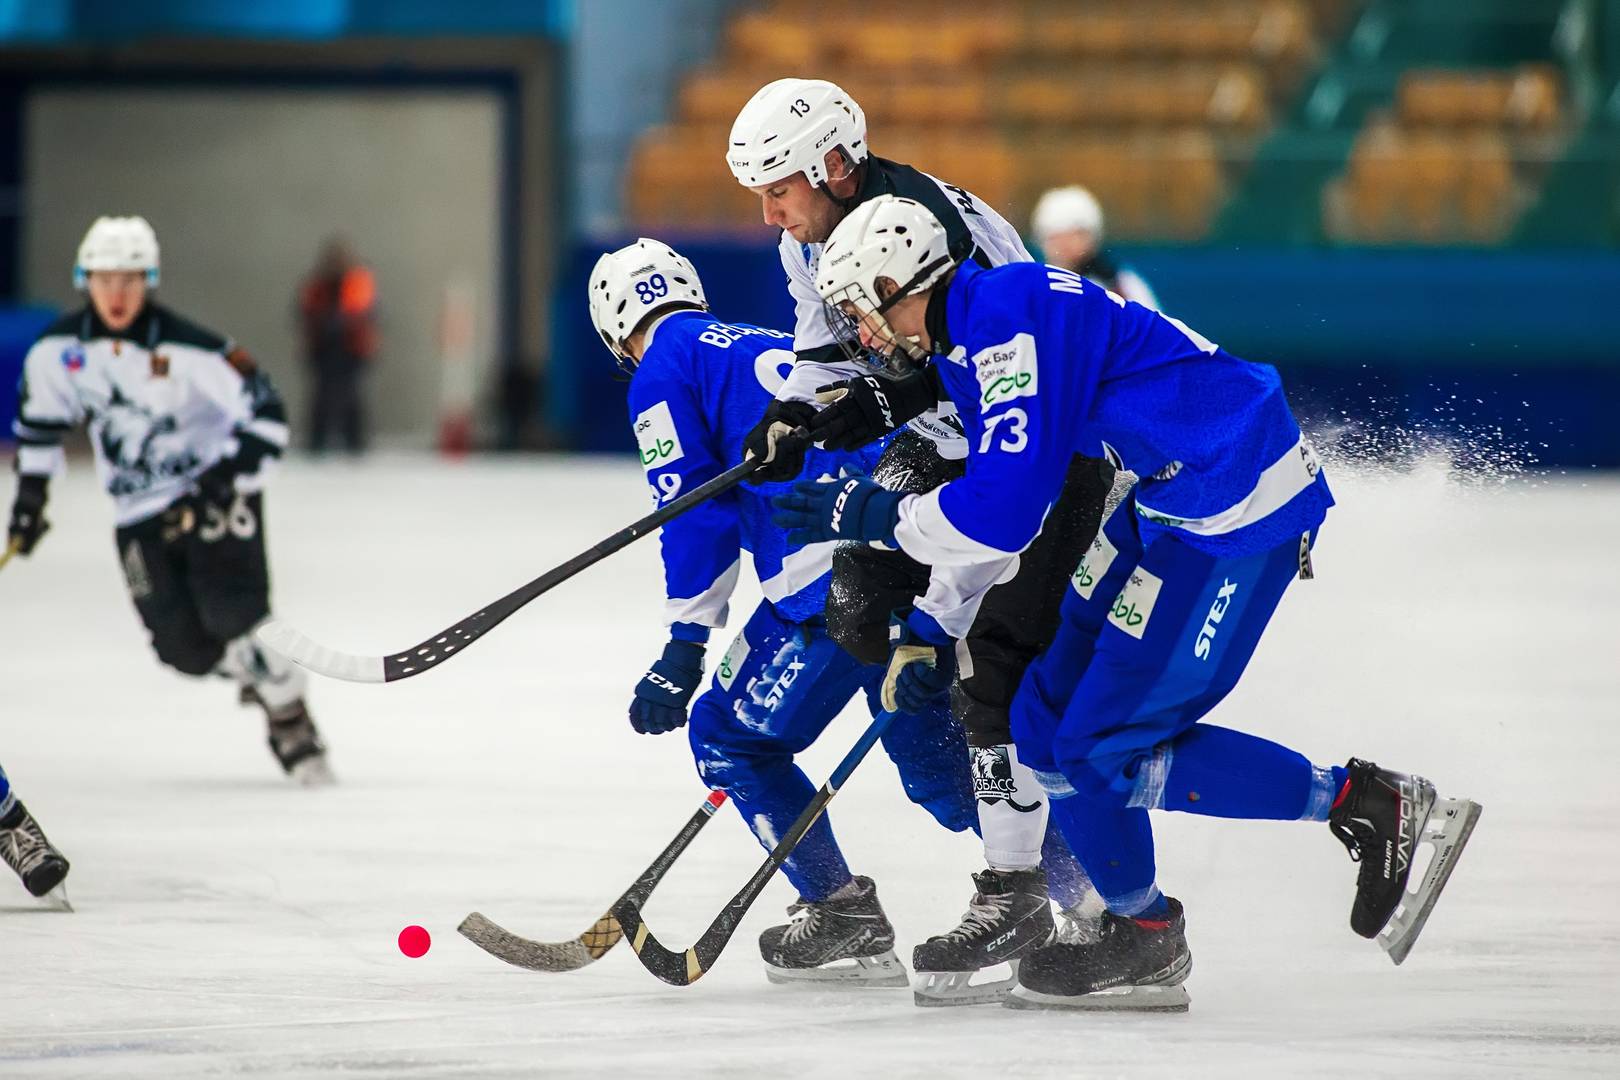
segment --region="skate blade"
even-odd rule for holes
[[[1470,800],[1437,798],[1420,830],[1418,843],[1430,845],[1432,856],[1416,888],[1405,891],[1397,909],[1378,936],[1378,943],[1396,965],[1401,964],[1413,948],[1468,841],[1482,811],[1482,806]]]
[[[834,962],[836,966],[824,966],[813,968],[786,968],[766,963],[766,974],[769,981],[775,984],[831,988],[858,989],[900,987],[908,986],[910,981],[906,969],[891,949],[885,953],[872,956],[852,958],[853,963]]]
[[[54,910],[72,914],[75,910],[69,899],[66,891],[65,882],[58,884],[42,896],[37,898],[41,905],[48,910]]]
[[[1022,1010],[1046,1010],[1186,1013],[1189,1009],[1190,999],[1185,986],[1178,984],[1167,986],[1141,986],[1120,988],[1079,995],[1058,995],[1044,993],[1020,986],[1013,989],[1003,1003],[1004,1007]]]
[[[324,754],[317,754],[299,762],[290,770],[289,775],[299,785],[307,788],[324,787],[335,785],[336,779]]]
[[[1002,1003],[1017,984],[1017,959],[982,969],[963,971],[918,971],[913,982],[914,1002],[919,1007],[950,1007]],[[974,984],[975,977],[987,980]],[[1006,972],[1005,977],[999,977],[999,972]]]

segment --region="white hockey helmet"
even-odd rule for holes
[[[916,200],[884,194],[855,207],[833,231],[820,254],[814,283],[828,310],[837,339],[848,348],[856,323],[864,323],[897,345],[889,360],[890,367],[905,367],[904,359],[921,362],[928,354],[913,338],[901,339],[889,328],[885,314],[894,304],[937,283],[956,265],[945,228],[928,208]],[[875,281],[884,276],[899,286],[896,292],[880,301]]]
[[[155,232],[149,223],[141,216],[102,216],[95,221],[85,235],[78,249],[74,271],[74,286],[82,290],[87,286],[89,273],[97,271],[145,271],[147,287],[157,287],[159,280],[159,247]]]
[[[624,350],[624,344],[648,315],[672,304],[689,305],[705,311],[709,309],[702,285],[691,262],[663,242],[645,237],[600,257],[589,275],[588,296],[591,319],[602,340],[625,371],[634,371],[634,363]]]
[[[802,172],[814,187],[826,184],[825,154],[831,149],[840,147],[854,165],[868,158],[866,119],[859,105],[838,85],[824,80],[785,78],[766,84],[743,106],[731,129],[726,161],[739,184],[750,188],[774,183]]]
[[[1071,231],[1088,231],[1100,242],[1104,233],[1104,218],[1101,206],[1089,190],[1078,185],[1050,189],[1041,195],[1036,204],[1031,217],[1031,229],[1037,242],[1043,244],[1053,235]]]

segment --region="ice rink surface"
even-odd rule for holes
[[[1317,549],[1318,580],[1293,586],[1244,680],[1213,718],[1292,744],[1320,763],[1365,756],[1484,803],[1481,824],[1413,956],[1399,969],[1347,927],[1355,869],[1325,826],[1157,816],[1161,883],[1186,903],[1195,961],[1187,1016],[1108,1016],[913,1007],[909,991],[811,992],[766,984],[753,940],[793,898],[785,881],[772,882],[713,973],[684,991],[653,981],[623,946],[580,973],[547,976],[506,967],[459,938],[453,927],[474,908],[529,936],[563,940],[587,928],[704,797],[682,735],[636,736],[623,718],[631,688],[662,644],[657,540],[642,542],[537,601],[446,667],[392,686],[315,683],[310,696],[341,786],[312,792],[287,785],[265,747],[261,719],[220,682],[190,682],[156,665],[123,588],[111,541],[111,506],[79,462],[53,489],[51,535],[0,574],[0,762],[72,865],[73,915],[38,911],[8,873],[0,884],[0,1077],[525,1077],[529,1076],[886,1077],[1620,1076],[1620,1051],[1620,482],[1604,479],[1457,484],[1436,467],[1376,476],[1330,470],[1338,499]],[[644,514],[650,503],[633,460],[534,459],[452,465],[395,456],[361,464],[292,462],[267,497],[277,613],[324,642],[359,653],[403,649]],[[851,865],[876,879],[909,961],[909,946],[957,921],[981,860],[973,837],[946,835],[902,797],[891,764],[876,754],[831,807]],[[647,915],[666,943],[687,943],[758,864],[762,852],[727,807],[655,894]],[[818,784],[858,732],[862,718],[846,712],[806,759]],[[432,931],[432,951],[407,960],[394,939],[411,922]]]

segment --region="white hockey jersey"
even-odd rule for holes
[[[75,426],[87,422],[99,477],[116,504],[116,521],[121,527],[155,516],[192,490],[195,477],[223,458],[236,454],[242,439],[256,439],[267,445],[266,459],[280,455],[288,440],[284,409],[278,394],[247,353],[236,344],[149,302],[130,327],[114,334],[87,307],[64,317],[47,329],[25,358],[18,413],[13,426],[18,443],[17,471],[24,475],[52,475],[66,468],[62,439]],[[262,487],[262,472],[237,478],[237,489],[248,493]]]

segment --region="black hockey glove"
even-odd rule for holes
[[[29,555],[50,526],[42,514],[47,500],[48,477],[35,475],[19,475],[17,491],[11,512],[8,533],[8,545],[16,542],[18,553]]]
[[[867,375],[819,388],[816,400],[827,405],[816,416],[810,427],[812,440],[831,450],[853,450],[884,437],[938,404],[943,395],[937,375],[930,367],[901,376]]]
[[[746,456],[767,463],[755,475],[755,481],[776,482],[792,479],[802,471],[805,457],[813,440],[794,433],[797,428],[808,428],[816,415],[816,407],[806,402],[772,401],[762,419],[744,438],[743,445]]]
[[[264,458],[277,450],[276,446],[248,432],[238,432],[239,447],[236,454],[219,460],[196,478],[195,483],[198,495],[204,503],[222,507],[230,505],[235,500],[237,476],[257,473]]]

